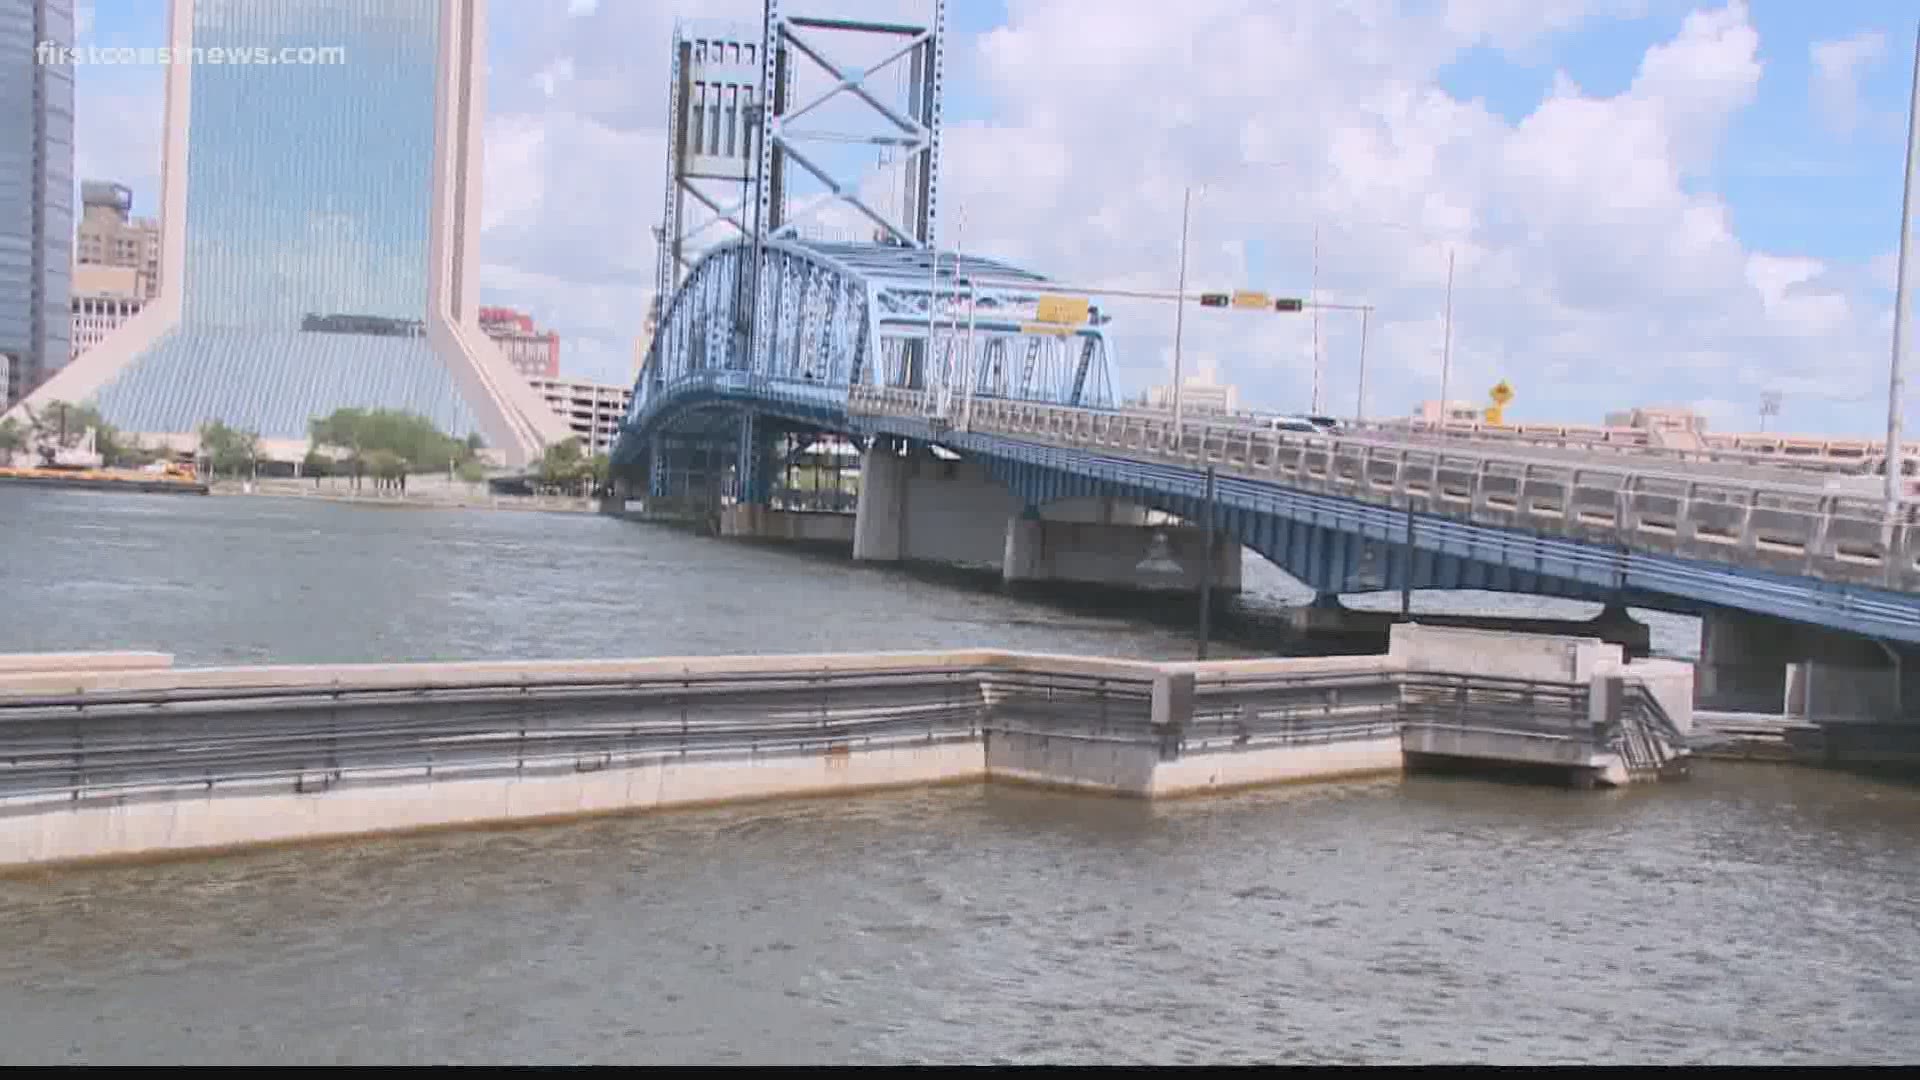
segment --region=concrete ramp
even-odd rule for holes
[[[1402,747],[1410,768],[1476,765],[1556,769],[1577,785],[1620,785],[1684,772],[1691,721],[1692,678],[1690,666],[1671,661],[1625,661],[1621,647],[1592,638],[1512,635],[1493,631],[1405,623],[1394,628],[1388,658],[1402,669]]]

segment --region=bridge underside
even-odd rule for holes
[[[785,455],[793,446],[826,436],[844,436],[857,446],[881,445],[926,455],[934,445],[977,464],[1029,514],[1068,500],[1099,500],[1128,504],[1201,525],[1209,512],[1203,493],[1169,492],[1157,483],[1090,476],[962,444],[974,440],[966,435],[900,432],[896,425],[838,422],[810,408],[749,409],[716,396],[690,404],[649,438],[647,453],[618,461],[629,491],[646,492],[651,500],[706,507],[768,503]],[[1280,506],[1261,510],[1217,497],[1212,508],[1213,527],[1223,536],[1261,556],[1318,595],[1414,590],[1483,590],[1625,605],[1698,615],[1712,605],[1611,582],[1553,573],[1542,565],[1517,565],[1511,560],[1407,544],[1405,530],[1324,507],[1293,514]]]

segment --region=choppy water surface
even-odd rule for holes
[[[634,817],[547,828],[395,839],[0,879],[0,1063],[718,1062],[1899,1062],[1920,1056],[1920,790],[1813,771],[1708,764],[1693,781],[1616,793],[1562,791],[1453,778],[1318,785],[1153,806],[992,786]],[[176,500],[0,490],[0,548],[35,553],[0,565],[0,649],[151,647],[193,662],[614,655],[989,644],[1145,656],[1184,654],[1181,635],[779,551],[723,544],[600,519],[509,513],[431,513],[239,499]]]

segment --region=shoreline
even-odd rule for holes
[[[263,489],[256,483],[251,491],[230,481],[216,481],[208,494],[223,498],[271,498],[381,507],[394,509],[443,510],[504,510],[526,512],[532,511],[577,514],[595,514],[601,511],[597,500],[534,496],[463,495],[376,493],[365,490],[358,493],[334,489],[313,490]]]
[[[25,470],[6,468],[0,470],[0,485],[77,490],[115,491],[146,494],[209,495],[212,487],[206,482],[171,480],[147,474],[102,470]]]

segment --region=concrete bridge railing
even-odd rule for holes
[[[985,398],[971,404],[970,431],[1195,469],[1213,465],[1221,475],[1273,482],[1294,489],[1501,528],[1551,534],[1598,546],[1674,555],[1738,567],[1909,592],[1920,590],[1920,533],[1914,505],[1888,521],[1878,500],[1837,494],[1783,477],[1777,482],[1761,483],[1699,478],[1678,470],[1542,463],[1479,449],[1384,445],[1370,441],[1187,422],[1177,441],[1169,419]],[[867,415],[916,416],[924,414],[923,396],[916,392],[858,386],[849,397],[849,411]]]
[[[1402,419],[1343,421],[1343,433],[1354,438],[1458,447],[1468,451],[1525,448],[1580,452],[1603,460],[1645,461],[1675,465],[1711,464],[1824,476],[1855,473],[1878,452],[1879,444],[1863,440],[1774,438],[1760,440],[1747,436],[1704,436],[1696,447],[1658,445],[1646,429],[1550,424],[1497,425],[1457,422],[1442,426],[1426,420]],[[1270,426],[1252,413],[1189,415],[1221,428],[1271,430]],[[1165,421],[1169,411],[1132,405],[1121,408],[1127,414]],[[1909,451],[1920,457],[1920,445]]]

